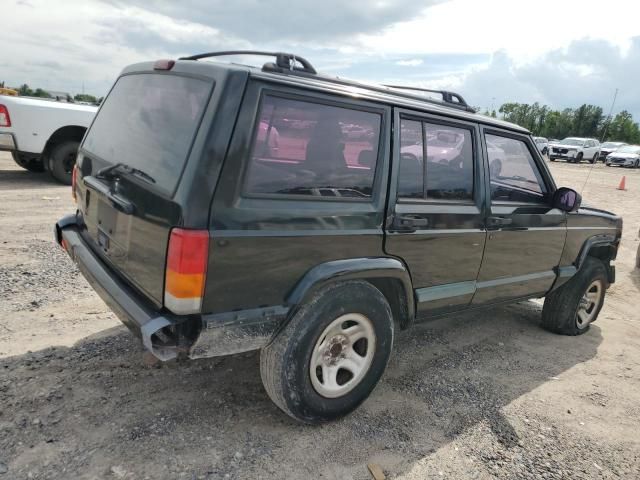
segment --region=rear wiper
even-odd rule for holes
[[[156,183],[155,179],[151,176],[145,172],[141,170],[127,165],[120,162],[103,168],[98,171],[95,176],[97,178],[112,178],[117,171],[123,171],[127,173],[132,174],[139,176],[143,178],[147,181],[151,183]]]

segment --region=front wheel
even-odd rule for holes
[[[583,159],[583,154],[581,151],[580,154],[579,152],[575,158],[575,163],[581,163]]]
[[[392,349],[394,329],[390,306],[382,293],[372,285],[363,281],[349,281],[328,286],[313,295],[271,343],[261,351],[260,368],[263,384],[270,398],[283,411],[297,420],[311,424],[318,424],[339,418],[353,411],[369,396],[384,372]]]
[[[576,274],[563,285],[550,293],[545,299],[542,314],[542,327],[555,333],[574,336],[585,333],[596,319],[603,305],[608,282],[607,272],[601,260],[593,257],[587,257],[584,264]]]

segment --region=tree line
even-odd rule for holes
[[[31,89],[28,84],[23,84],[18,87],[7,87],[17,91],[20,96],[25,96],[43,98],[53,98],[49,92],[41,88]],[[86,94],[77,94],[72,97],[71,95],[67,95],[66,101],[71,102],[86,102],[98,105],[103,101],[103,97],[98,98],[92,95]],[[5,86],[4,82],[0,82],[0,88]]]
[[[545,105],[517,103],[512,102],[503,104],[498,111],[501,118],[505,120],[522,126],[531,131],[534,135],[548,138],[561,139],[569,136],[597,138],[602,141],[621,141],[640,145],[640,125],[634,121],[632,114],[624,110],[611,117],[603,113],[603,109],[599,106],[584,104],[576,109],[566,108],[562,110],[554,110]],[[498,116],[495,110],[491,112],[485,111],[485,114],[494,117]]]

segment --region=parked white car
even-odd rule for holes
[[[627,145],[620,148],[616,151],[608,155],[605,161],[607,166],[619,166],[636,168],[640,168],[640,146],[636,145]]]
[[[569,137],[557,143],[551,143],[549,146],[549,158],[552,162],[558,159],[563,159],[570,163],[579,163],[586,159],[591,163],[595,163],[600,155],[600,144],[598,140],[589,138]]]
[[[549,144],[549,140],[547,138],[543,137],[533,137],[535,142],[536,146],[542,155],[547,155],[548,151]]]
[[[86,131],[99,107],[26,97],[0,96],[0,150],[10,151],[16,163],[27,170],[36,172],[49,171],[55,179],[63,183],[70,184],[72,171],[78,147]]]
[[[615,152],[620,148],[629,144],[622,142],[605,142],[601,144],[600,159],[604,162],[609,154]]]

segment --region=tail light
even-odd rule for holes
[[[77,203],[76,187],[77,183],[77,178],[78,168],[75,164],[72,170],[72,196],[73,200]]]
[[[209,232],[200,230],[189,230],[174,228],[171,232],[169,241],[165,279],[164,306],[177,315],[199,313],[201,309],[206,277],[209,243]]]
[[[6,106],[2,104],[0,104],[0,127],[11,127],[11,121],[10,117],[9,112]]]

